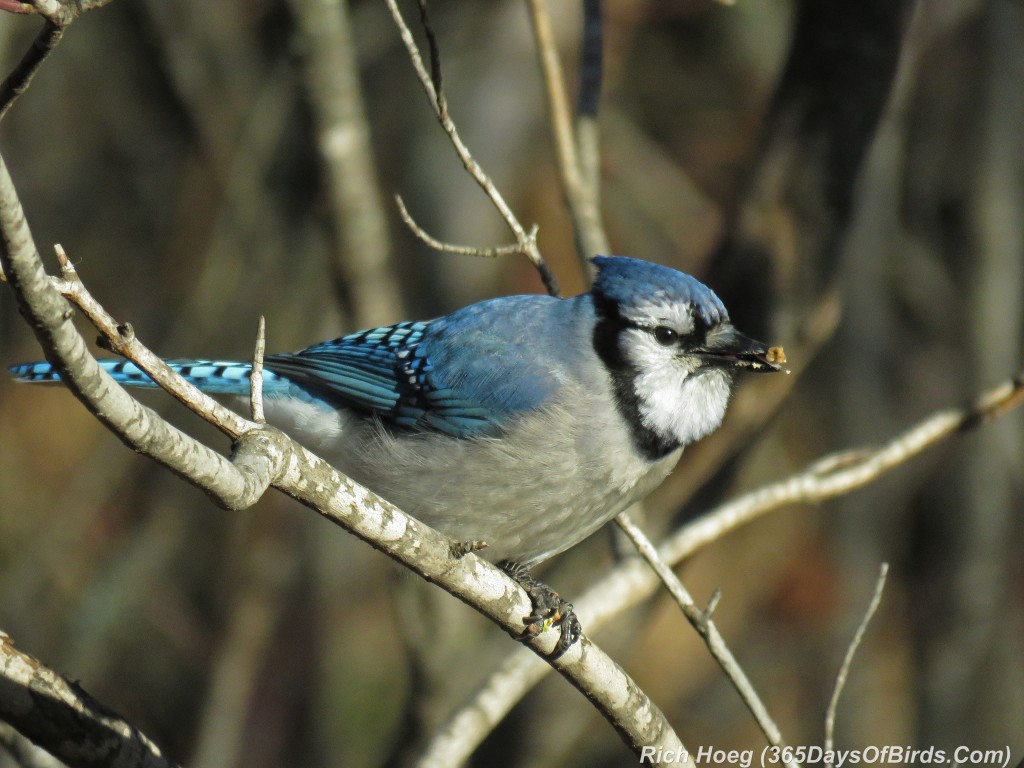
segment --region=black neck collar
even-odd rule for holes
[[[621,347],[620,340],[622,332],[632,325],[621,316],[614,302],[599,294],[593,294],[597,320],[594,330],[592,342],[596,353],[611,375],[616,406],[628,427],[633,445],[639,454],[651,461],[658,461],[681,446],[678,438],[666,436],[652,429],[643,422],[640,406],[640,401],[635,388],[635,380],[639,372],[634,364],[628,360]]]

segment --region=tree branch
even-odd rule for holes
[[[165,757],[157,746],[120,716],[94,699],[78,685],[46,667],[39,661],[17,650],[9,636],[0,631],[0,718],[32,741],[42,746],[55,757],[73,768],[81,766],[122,765],[137,768],[177,768],[177,764]]]
[[[2,120],[16,99],[25,92],[44,61],[52,53],[63,37],[65,27],[46,20],[42,28],[20,61],[0,85],[0,120]],[[14,10],[8,5],[1,9],[18,13],[33,12]],[[32,8],[28,4],[17,3],[18,6]]]
[[[670,535],[658,548],[659,559],[673,565],[739,527],[769,513],[797,503],[812,504],[848,493],[875,481],[927,449],[959,434],[997,419],[1024,403],[1024,370],[1014,378],[981,393],[972,403],[962,408],[942,410],[931,415],[879,447],[842,451],[826,456],[799,473],[756,490],[717,507]],[[546,667],[522,651],[512,653],[460,710],[436,731],[424,754],[447,754],[454,764],[465,759],[511,708],[549,672]],[[643,561],[630,558],[620,564],[574,602],[576,615],[592,635],[616,616],[653,595],[661,582]]]
[[[37,336],[44,353],[70,389],[96,417],[132,449],[149,456],[181,476],[193,480],[218,503],[233,510],[251,505],[264,491],[273,474],[273,463],[257,461],[258,451],[249,451],[250,442],[240,447],[238,467],[214,451],[187,437],[129,396],[94,360],[71,320],[73,314],[64,298],[56,291],[45,272],[4,159],[0,155],[0,262],[24,316]],[[71,297],[81,300],[80,306],[100,321],[100,327],[114,350],[131,358],[182,401],[199,403],[206,411],[223,417],[212,422],[236,438],[253,426],[183,381],[136,339],[129,325],[116,323],[86,292],[80,280],[64,281]],[[251,439],[271,444],[269,431],[259,436]]]
[[[602,34],[599,2],[585,2],[585,31],[582,56],[583,72],[580,94],[581,111],[577,118],[577,134],[573,130],[573,123],[552,24],[546,0],[527,0],[548,102],[548,109],[560,178],[577,241],[577,249],[586,274],[590,274],[589,257],[609,253],[610,245],[601,220],[599,200],[599,152],[596,117],[600,91]]]
[[[250,376],[250,410],[253,421],[258,424],[266,423],[264,408],[263,391],[263,369],[265,349],[265,317],[261,315],[258,322],[257,335],[254,351],[252,368]]]
[[[712,619],[713,610],[718,601],[717,593],[705,609],[698,608],[689,592],[669,566],[659,558],[657,550],[641,529],[632,520],[628,513],[622,512],[616,518],[616,522],[630,539],[638,551],[670,593],[691,625],[705,641],[709,651],[730,680],[771,745],[783,748],[787,745],[778,726],[770,715],[753,685],[732,653]],[[799,768],[799,763],[792,760],[785,763],[790,768]]]
[[[15,100],[27,89],[38,70],[60,42],[67,27],[81,14],[107,4],[112,0],[78,0],[74,2],[60,2],[56,0],[28,0],[22,3],[15,0],[1,0],[0,10],[17,14],[34,14],[42,16],[45,21],[42,29],[17,65],[0,84],[0,122]]]
[[[416,43],[397,6],[396,0],[387,0],[388,6],[422,87],[427,95],[430,105],[467,171],[483,190],[500,214],[515,237],[520,252],[528,258],[537,270],[549,294],[553,296],[560,295],[557,280],[537,247],[535,229],[528,232],[518,220],[491,179],[476,161],[462,139],[454,122],[449,115],[446,100],[442,89],[438,48],[427,18],[425,0],[420,0],[420,10],[428,41],[432,67],[428,72]]]
[[[119,325],[93,300],[79,280],[64,278],[61,286],[94,317],[115,349],[131,359],[189,408],[237,439],[230,461],[163,422],[155,413],[137,403],[97,365],[72,323],[66,303],[45,273],[4,160],[0,155],[0,260],[27,320],[32,326],[47,357],[70,389],[97,418],[131,448],[148,455],[203,490],[222,506],[238,510],[254,503],[269,482],[487,616],[514,637],[519,637],[531,608],[525,592],[501,570],[474,555],[454,558],[449,540],[351,480],[277,430],[246,421],[193,388],[142,345],[125,325]],[[585,637],[554,664],[570,683],[582,690],[637,755],[642,746],[655,746],[673,754],[683,746],[663,715],[621,668]],[[546,657],[555,645],[556,629],[530,640],[529,648]]]
[[[883,563],[880,568],[879,574],[872,597],[861,621],[851,641],[837,675],[832,695],[826,711],[824,741],[824,750],[826,754],[831,754],[834,746],[834,729],[836,714],[840,697],[845,686],[854,657],[863,639],[869,624],[879,607],[889,571],[889,563]],[[826,768],[833,768],[833,760],[826,760]]]
[[[423,229],[413,218],[407,209],[401,196],[396,195],[395,199],[402,219],[415,236],[431,247],[442,252],[475,257],[495,257],[522,253],[522,248],[520,244],[516,244],[487,248],[448,243],[436,239]],[[535,242],[538,228],[535,224],[526,235]]]

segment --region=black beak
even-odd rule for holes
[[[729,322],[724,322],[708,332],[705,343],[694,352],[704,361],[705,365],[757,372],[790,372],[782,365],[787,361],[782,347],[770,347],[766,344],[748,337],[736,329]]]

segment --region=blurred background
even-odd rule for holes
[[[721,293],[739,328],[785,346],[796,371],[785,398],[765,379],[743,383],[755,413],[685,455],[680,471],[647,506],[647,528],[662,532],[737,494],[798,470],[828,452],[882,442],[937,409],[958,404],[1024,369],[1024,6],[1015,0],[809,0],[805,2],[606,0],[606,82],[601,110],[603,209],[614,250],[693,272]],[[41,251],[61,242],[96,298],[164,356],[249,357],[259,314],[266,315],[269,350],[294,349],[365,326],[437,315],[490,296],[543,290],[524,258],[489,260],[436,254],[407,232],[392,201],[400,193],[419,223],[442,240],[489,247],[511,241],[497,214],[465,174],[429,110],[384,4],[360,0],[341,10],[311,2],[119,0],[78,20],[0,127],[0,141]],[[399,765],[513,647],[507,637],[455,600],[406,576],[380,554],[291,501],[273,493],[244,514],[223,512],[198,491],[126,449],[63,390],[16,386],[0,375],[0,630],[135,723],[173,758],[191,767]],[[815,508],[789,508],[738,530],[687,560],[680,572],[699,603],[723,589],[715,619],[791,744],[819,744],[835,673],[870,597],[881,561],[893,564],[883,602],[856,659],[837,719],[837,746],[1006,747],[1024,753],[1023,415],[1017,413],[935,448],[865,490]],[[585,289],[555,167],[526,4],[504,1],[432,4],[450,108],[467,142],[525,224],[539,223],[541,247],[568,295]],[[660,705],[687,745],[760,749],[764,742],[741,702],[677,610],[660,597],[594,636]],[[479,750],[473,764],[493,766],[628,765],[633,759],[614,733],[564,680],[551,676],[524,700]],[[570,600],[614,563],[612,538],[602,533],[551,563],[543,577]],[[38,359],[40,351],[5,287],[0,290],[0,365]],[[39,30],[38,18],[0,15],[0,62],[8,72]],[[574,91],[582,9],[551,2],[570,88]],[[227,441],[156,392],[145,400],[183,427],[228,451]]]

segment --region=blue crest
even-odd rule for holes
[[[592,292],[622,306],[641,307],[657,303],[670,304],[691,304],[709,327],[728,319],[728,312],[718,296],[708,287],[692,276],[667,267],[634,258],[621,256],[597,256],[592,259],[598,270]]]

